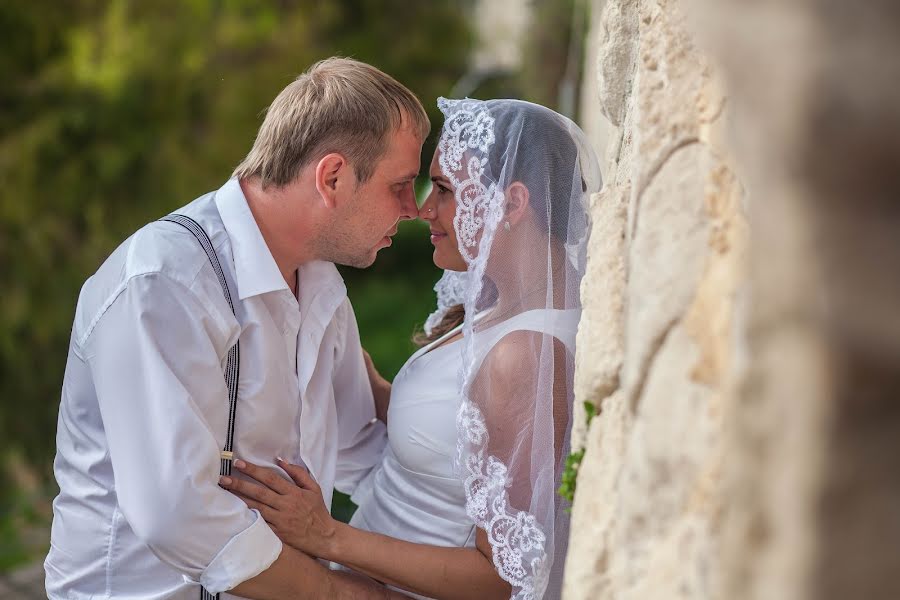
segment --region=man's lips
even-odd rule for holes
[[[392,231],[387,233],[381,240],[380,244],[384,244],[384,247],[388,247],[392,245],[392,238],[397,232],[397,228]]]

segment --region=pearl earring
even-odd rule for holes
[[[510,230],[510,224],[507,220],[504,224],[504,227],[505,231],[509,232]]]

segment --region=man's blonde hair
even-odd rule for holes
[[[250,152],[234,171],[233,176],[240,178],[259,177],[263,188],[271,186],[282,187],[295,179],[302,168],[315,159],[331,152],[341,153],[353,168],[359,184],[370,178],[377,163],[386,150],[390,134],[402,126],[410,128],[424,140],[430,131],[430,123],[421,102],[409,89],[375,67],[352,59],[333,57],[316,63],[281,91],[269,107]]]

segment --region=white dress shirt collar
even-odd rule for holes
[[[290,291],[264,239],[237,178],[231,178],[216,193],[215,202],[232,247],[235,267],[235,277],[240,300],[274,291],[283,290]],[[298,270],[298,289],[302,290],[299,300],[301,312],[307,315],[314,304],[323,310],[323,320],[327,321],[346,296],[346,288],[342,278],[332,262],[315,260],[302,265]]]
[[[215,202],[232,247],[238,296],[240,300],[278,290],[288,290],[287,285],[265,241],[237,179],[232,177],[216,193]]]

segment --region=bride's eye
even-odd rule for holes
[[[438,189],[438,193],[442,195],[450,192],[449,188],[446,187],[440,184],[436,184],[436,185]]]

